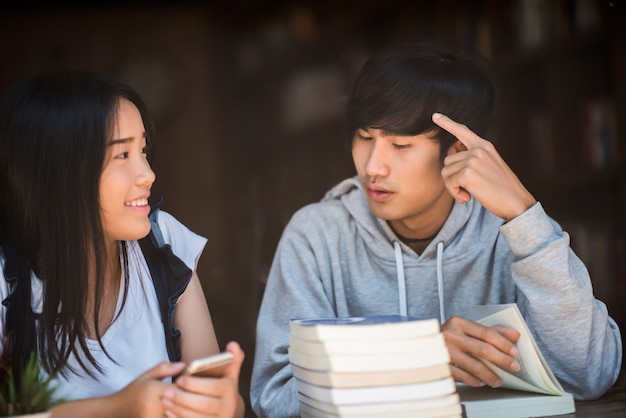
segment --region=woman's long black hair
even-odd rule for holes
[[[72,351],[86,372],[86,361],[102,370],[87,348],[88,325],[85,315],[89,289],[88,278],[91,274],[95,280],[94,311],[97,338],[101,345],[101,332],[97,327],[107,260],[107,254],[102,227],[99,194],[100,180],[106,153],[106,141],[112,135],[120,98],[125,98],[137,106],[144,121],[148,146],[153,139],[153,125],[143,102],[133,89],[106,76],[83,71],[63,70],[37,74],[19,81],[5,93],[0,103],[0,238],[27,262],[29,268],[40,279],[43,286],[43,306],[37,329],[37,344],[41,363],[48,373],[62,372]]]

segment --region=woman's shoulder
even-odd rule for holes
[[[30,280],[31,284],[31,307],[35,313],[41,313],[42,309],[43,285],[33,272],[29,272],[27,277],[19,277],[13,276],[10,281],[6,269],[6,256],[0,246],[0,270],[1,274],[0,281],[0,319],[3,325],[0,329],[0,355],[4,350],[2,342],[4,340],[5,324],[6,320],[7,306],[3,303],[7,297],[9,297],[18,280],[23,279]],[[23,303],[12,304],[18,312],[28,308],[22,307]],[[22,301],[21,297],[18,301]]]
[[[158,224],[164,243],[170,245],[174,254],[180,258],[193,270],[202,251],[207,242],[206,238],[192,231],[174,216],[168,212],[163,210],[159,210],[157,216]]]
[[[181,221],[169,212],[160,209],[156,215],[161,233],[166,243],[171,243],[182,237],[187,237],[192,236],[204,239],[202,236],[192,231]]]
[[[1,274],[0,283],[0,303],[10,294],[12,287],[19,278],[13,275],[10,281],[6,269],[6,257],[1,247],[0,248],[0,270]],[[31,283],[31,288],[35,297],[32,302],[39,302],[39,294],[41,293],[43,286],[41,281],[33,272],[29,270],[28,279]],[[4,308],[4,305],[0,304],[2,308]],[[33,304],[36,306],[36,303]],[[14,271],[15,267],[13,267]]]
[[[9,293],[9,288],[8,281],[6,276],[5,267],[5,257],[3,252],[0,247],[0,272],[2,272],[2,276],[0,282],[0,302],[4,300]],[[4,308],[4,304],[0,304],[0,309]]]

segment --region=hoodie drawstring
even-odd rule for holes
[[[400,315],[407,316],[407,307],[406,284],[403,262],[402,251],[399,242],[394,240],[394,248],[396,263],[399,297]],[[440,324],[445,323],[444,291],[443,284],[443,253],[444,245],[442,241],[437,244],[437,279],[440,314]]]
[[[406,286],[403,264],[402,251],[398,241],[394,241],[394,247],[396,262],[397,275],[399,295],[399,299],[400,315],[407,316]]]
[[[443,246],[444,248],[443,242],[440,241],[437,245],[437,279],[439,300],[440,314],[440,324],[443,324],[445,321],[444,296],[443,279]]]

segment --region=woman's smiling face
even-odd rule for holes
[[[136,240],[144,237],[150,232],[150,223],[148,217],[150,207],[148,203],[151,187],[155,180],[155,174],[148,163],[147,156],[145,130],[142,118],[139,111],[135,105],[126,99],[120,99],[111,138],[107,144],[105,160],[100,182],[100,202],[103,230],[105,237],[108,241],[126,240]]]

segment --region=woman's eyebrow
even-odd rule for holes
[[[118,144],[122,144],[132,142],[134,141],[136,137],[132,136],[130,137],[116,139],[112,139],[107,141],[106,146],[112,146]],[[142,133],[141,138],[145,138],[145,133],[146,132]]]

